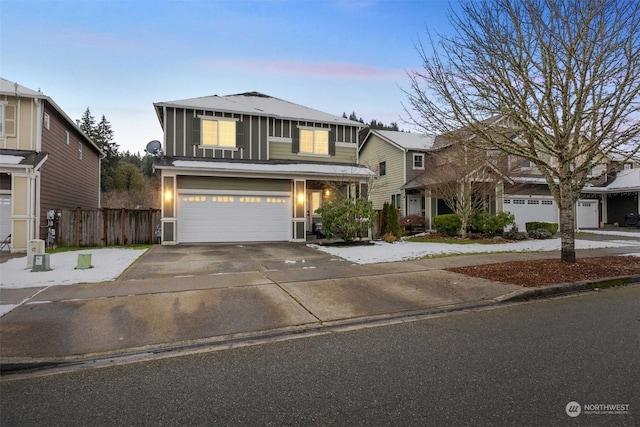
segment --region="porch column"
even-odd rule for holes
[[[292,218],[292,231],[291,238],[295,241],[302,241],[306,240],[306,213],[307,209],[306,190],[306,181],[303,180],[299,181],[293,181],[292,197],[293,201]]]

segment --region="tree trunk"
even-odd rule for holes
[[[574,208],[574,197],[571,197],[570,186],[570,184],[560,184],[560,202],[559,206],[560,210],[560,222],[559,226],[561,235],[561,261],[571,263],[576,263],[575,240],[575,229],[574,225],[575,221]]]

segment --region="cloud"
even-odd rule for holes
[[[277,75],[285,75],[299,77],[309,77],[339,79],[394,80],[406,77],[406,70],[380,68],[366,65],[337,62],[316,62],[282,61],[239,59],[218,59],[205,61],[206,65],[218,69],[223,68],[235,71],[265,73]]]

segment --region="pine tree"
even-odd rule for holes
[[[96,132],[96,128],[95,117],[91,113],[88,106],[79,122],[79,127],[91,140],[95,142]]]

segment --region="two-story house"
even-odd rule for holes
[[[359,150],[360,163],[375,171],[377,175],[375,182],[371,185],[369,197],[373,204],[374,210],[382,210],[384,202],[388,202],[399,209],[400,216],[415,214],[425,214],[425,200],[423,188],[407,188],[407,184],[413,181],[425,171],[425,156],[433,146],[435,137],[413,133],[370,129],[360,145]]]
[[[49,231],[46,212],[53,210],[80,207],[85,209],[98,208],[100,204],[100,160],[104,153],[79,129],[75,122],[48,96],[0,77],[0,242],[10,239],[9,249],[14,252],[25,252],[31,239],[47,239]]]
[[[161,171],[162,193],[162,244],[206,242],[277,241],[304,241],[319,219],[315,211],[326,198],[333,197],[339,192],[350,197],[366,196],[372,171],[358,164],[357,136],[362,124],[256,92],[224,96],[212,96],[155,103],[154,107],[164,132],[163,153],[156,159],[155,168]]]

